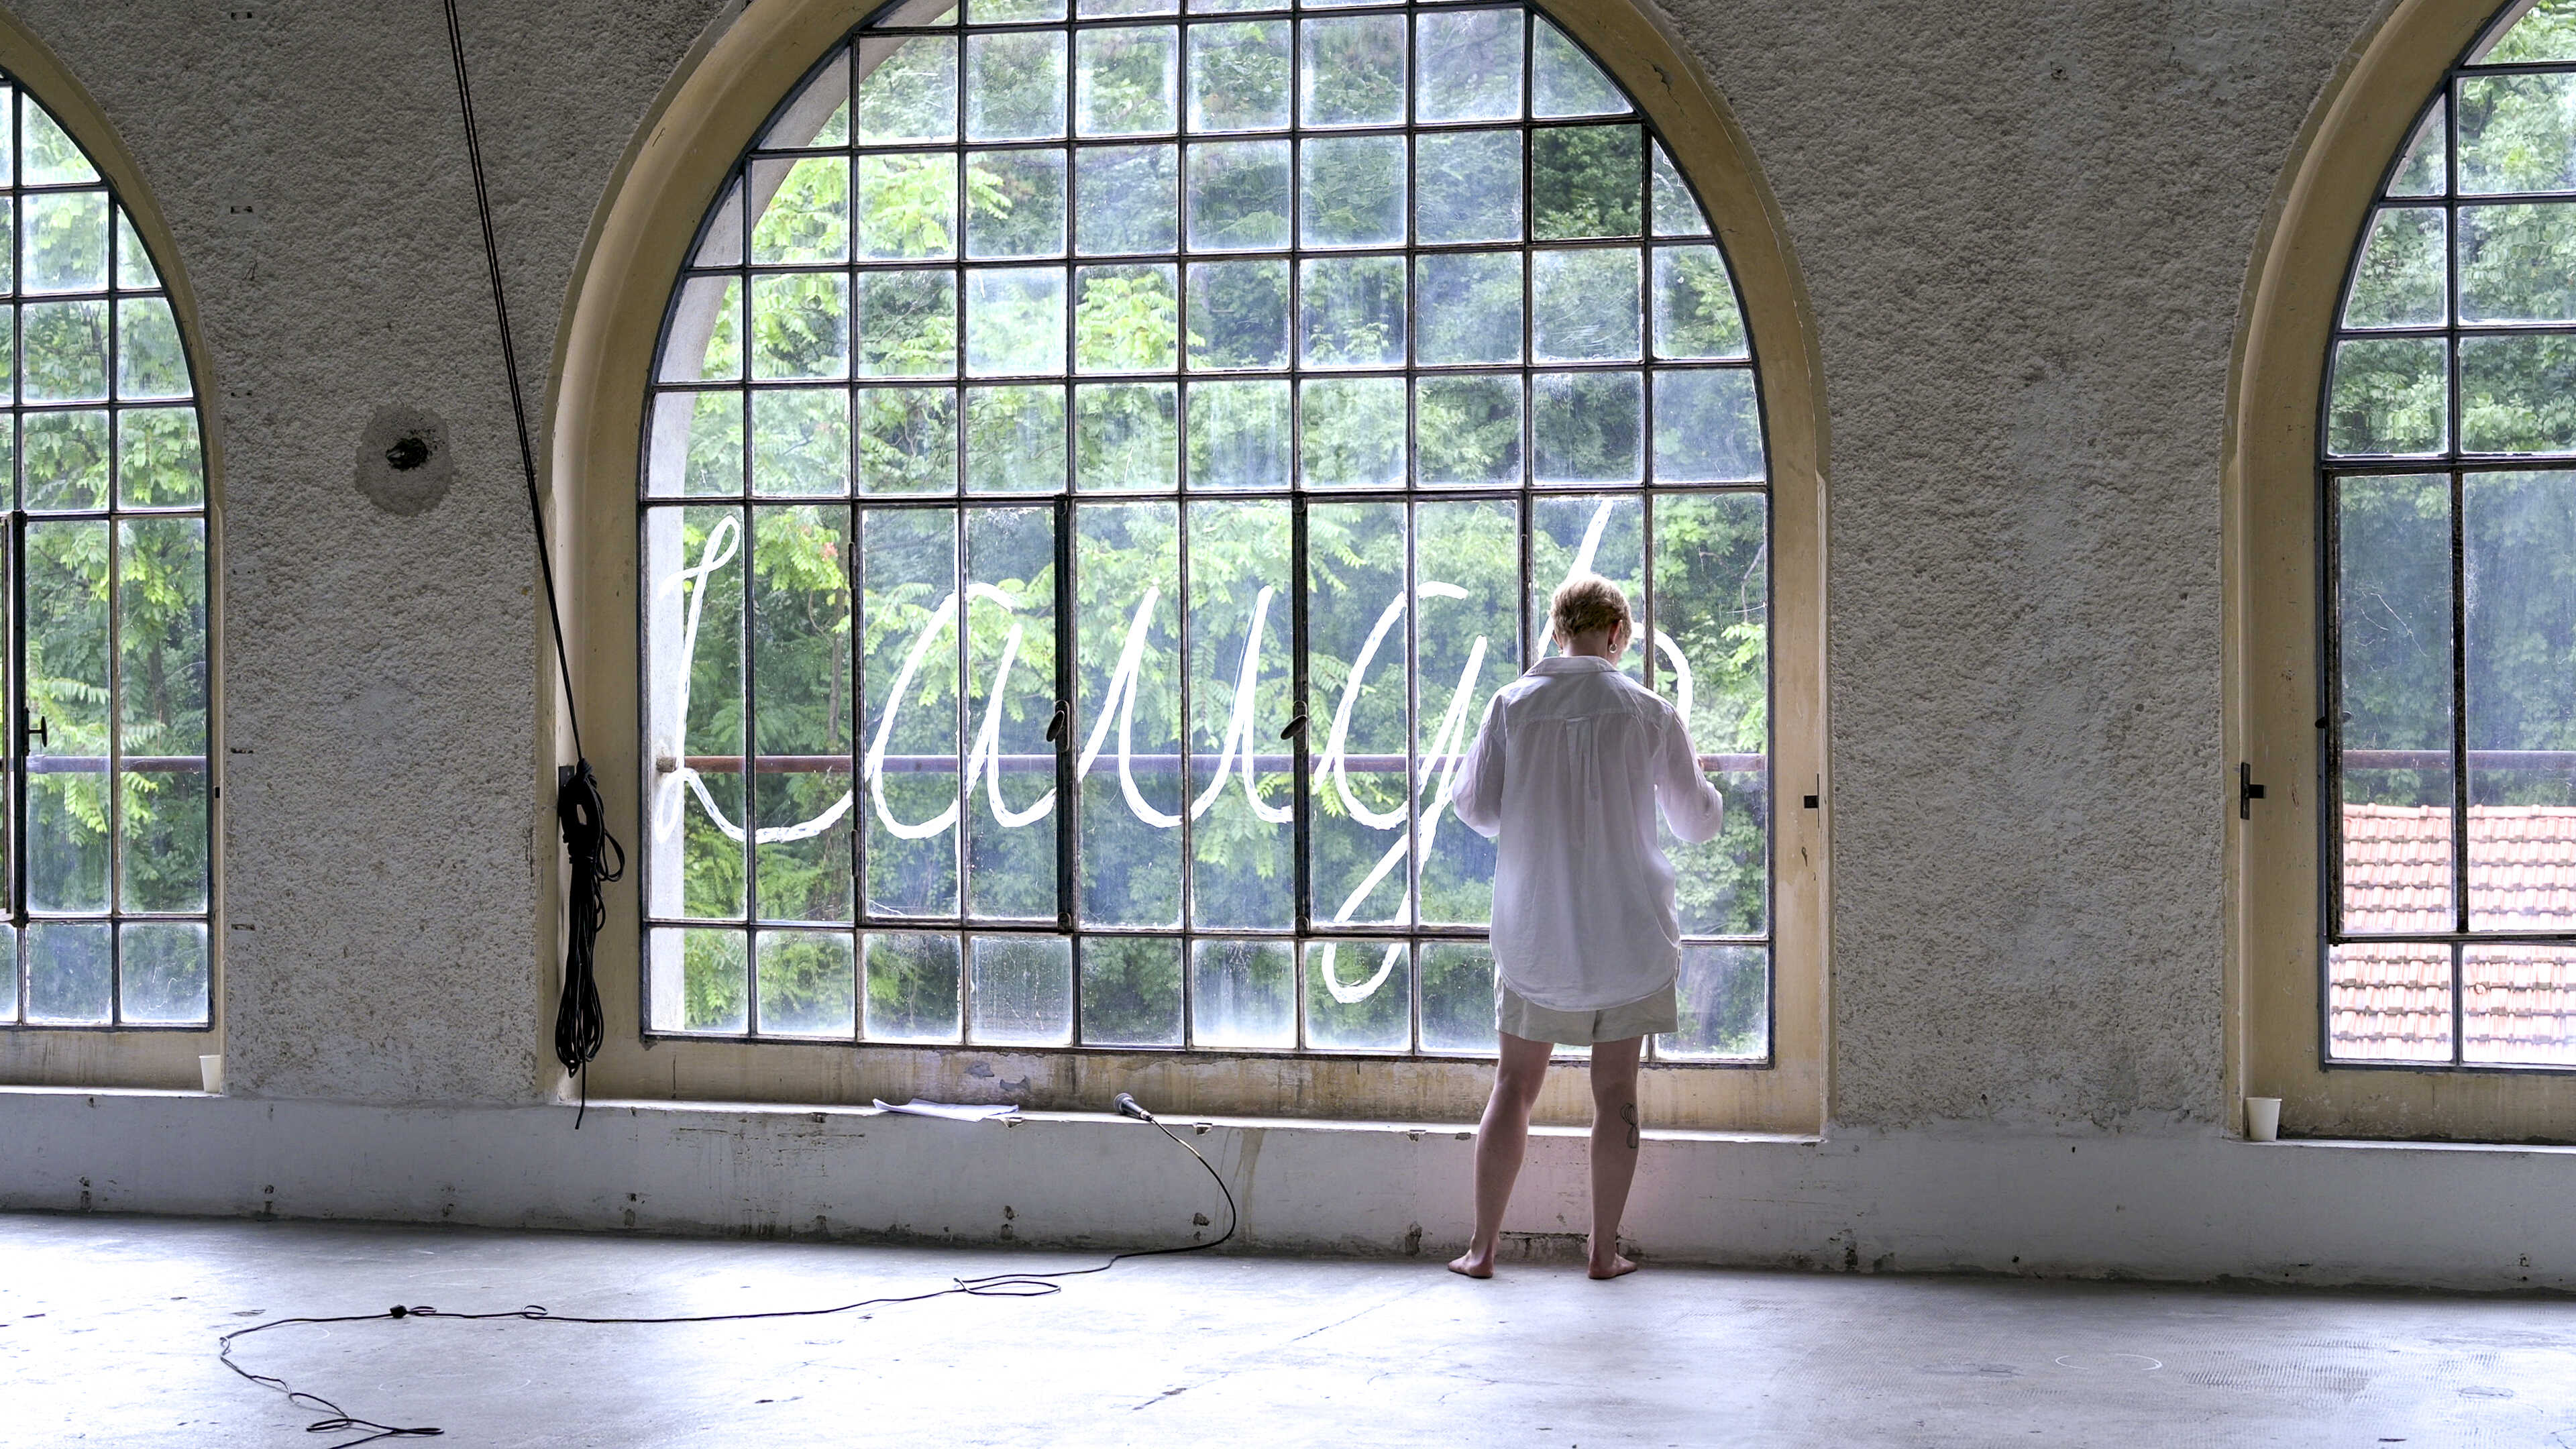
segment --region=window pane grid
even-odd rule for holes
[[[0,934],[12,987],[0,1001],[0,1025],[69,1029],[202,1028],[208,1024],[211,775],[207,749],[207,549],[202,455],[192,373],[167,291],[122,206],[81,147],[11,79],[0,76],[0,104],[8,110],[8,156],[0,159],[0,218],[9,235],[0,300],[9,376],[0,380],[0,457],[5,457],[6,686],[11,743],[5,754],[5,891],[10,915]]]
[[[1662,143],[1588,58],[1525,7],[1339,7],[1291,25],[1272,74],[1238,78],[1276,118],[1201,127],[1192,67],[1221,41],[1271,44],[1239,15],[968,26],[864,29],[811,82],[850,87],[851,126],[792,96],[711,212],[667,320],[642,477],[652,848],[647,851],[647,1029],[683,1035],[1413,1056],[1490,1054],[1492,979],[1479,906],[1428,908],[1424,892],[1469,835],[1431,798],[1495,688],[1536,655],[1528,621],[1557,577],[1613,541],[1655,654],[1640,669],[1687,705],[1695,665],[1724,739],[1693,726],[1740,819],[1686,902],[1685,1033],[1657,1044],[1664,1059],[1759,1065],[1769,1060],[1767,530],[1758,388],[1731,277]],[[819,755],[758,745],[779,707],[752,598],[794,574],[803,614],[847,618],[855,727]],[[1423,15],[1500,16],[1519,47],[1507,113],[1423,121]],[[843,831],[854,889],[832,920],[776,918],[758,883],[774,830]],[[1426,227],[1425,143],[1485,145],[1510,142],[1510,220]],[[1488,257],[1511,265],[1505,351],[1426,324],[1424,264],[1475,268]],[[912,75],[961,75],[918,119],[870,128],[870,76],[924,44]],[[787,773],[842,782],[830,815],[776,823],[730,803]],[[1015,572],[979,573],[969,536],[1005,513],[1046,520]],[[823,570],[778,542],[776,513],[835,514],[848,551]],[[895,579],[877,536],[945,519],[949,562]],[[870,162],[890,157],[944,179],[904,200],[907,231],[866,200]],[[1051,58],[1005,84],[977,62],[987,36]],[[1477,558],[1502,566],[1463,589],[1444,573]],[[1658,404],[1708,438],[1657,437]],[[775,134],[794,116],[832,143]],[[1123,79],[1088,61],[1143,56]]]

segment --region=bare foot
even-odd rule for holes
[[[1449,1271],[1473,1279],[1490,1279],[1493,1275],[1493,1254],[1489,1251],[1480,1253],[1471,1248],[1469,1252],[1448,1262],[1447,1267]]]
[[[1597,1256],[1592,1259],[1588,1269],[1588,1276],[1595,1280],[1608,1280],[1636,1271],[1639,1265],[1631,1259],[1614,1252],[1606,1264]]]

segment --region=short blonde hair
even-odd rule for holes
[[[1578,635],[1607,630],[1631,619],[1627,597],[1617,585],[1596,573],[1585,572],[1570,577],[1553,592],[1549,613],[1551,629],[1560,642],[1569,642]]]

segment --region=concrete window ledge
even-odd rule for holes
[[[2344,1150],[2470,1154],[2542,1155],[2576,1158],[2576,1145],[2500,1143],[2416,1140],[2317,1138],[2285,1138],[2272,1142],[2255,1142],[2238,1139],[2231,1139],[2247,1147],[2337,1151]]]

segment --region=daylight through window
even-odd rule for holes
[[[82,149],[37,101],[0,75],[0,226],[11,240],[0,274],[14,346],[0,353],[8,374],[0,469],[9,491],[5,670],[11,731],[6,752],[5,882],[11,918],[0,932],[13,983],[0,1025],[92,1027],[204,1026],[209,1020],[210,837],[208,572],[205,472],[190,364],[163,280],[121,203]]]
[[[646,1020],[653,1033],[918,1043],[1469,1055],[1492,1051],[1491,845],[1450,817],[1444,793],[1491,694],[1542,652],[1546,595],[1574,569],[1622,581],[1641,620],[1630,668],[1680,706],[1730,809],[1723,837],[1674,851],[1686,936],[1682,1030],[1654,1044],[1662,1060],[1761,1063],[1771,1054],[1768,507],[1759,391],[1732,279],[1694,193],[1628,95],[1551,21],[1525,5],[1276,5],[1270,0],[1091,0],[913,2],[860,27],[778,109],[713,206],[670,302],[647,419],[642,493]]]

